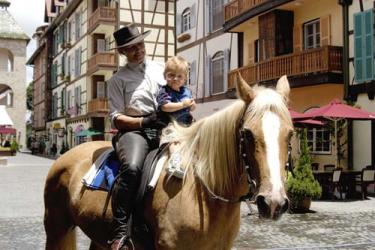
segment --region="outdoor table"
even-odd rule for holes
[[[356,182],[356,177],[361,175],[362,171],[356,170],[342,170],[341,175],[341,181],[340,181],[343,187],[343,192],[347,193],[346,194],[346,198],[355,198],[357,197],[355,188]],[[333,171],[313,171],[314,177],[320,184],[322,188],[322,198],[328,198],[330,190],[329,190],[332,179]]]

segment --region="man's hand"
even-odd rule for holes
[[[166,119],[161,115],[154,113],[153,113],[150,115],[145,117],[144,116],[141,124],[142,128],[148,128],[161,129],[165,127],[168,123]]]

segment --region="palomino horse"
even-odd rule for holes
[[[154,191],[145,196],[145,207],[144,216],[153,233],[155,249],[230,249],[238,232],[240,224],[240,205],[239,198],[247,193],[249,189],[248,178],[256,183],[253,196],[257,204],[260,217],[278,219],[288,206],[288,201],[284,187],[285,173],[288,145],[293,126],[286,104],[289,93],[289,84],[286,77],[282,77],[277,83],[276,90],[262,87],[251,87],[238,75],[237,89],[240,99],[225,109],[197,122],[187,129],[175,126],[177,137],[180,143],[176,145],[186,169],[184,181],[170,176],[163,170]],[[89,249],[108,249],[106,242],[108,238],[112,212],[110,206],[106,209],[107,192],[90,190],[82,185],[81,179],[101,152],[111,146],[110,142],[96,142],[85,143],[70,150],[60,157],[51,168],[46,181],[44,197],[45,201],[45,210],[44,223],[47,236],[46,249],[75,249],[75,237],[74,228],[78,225],[92,241]],[[249,172],[245,169],[249,165]]]

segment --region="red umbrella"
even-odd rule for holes
[[[300,125],[307,125],[318,126],[322,126],[325,124],[322,122],[317,120],[309,119],[304,118],[304,114],[300,113],[289,108],[289,111],[294,124],[297,126]]]
[[[326,105],[303,114],[299,118],[303,118],[307,119],[314,118],[318,117],[325,118],[332,120],[348,119],[361,120],[368,120],[375,119],[375,113],[373,113],[347,105],[343,103],[338,99],[335,99]]]

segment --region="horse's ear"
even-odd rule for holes
[[[237,72],[237,82],[236,86],[237,90],[237,94],[245,103],[249,103],[254,99],[255,95],[254,91],[244,80],[239,72]]]
[[[276,87],[276,91],[281,94],[284,98],[287,103],[289,99],[290,88],[288,80],[286,75],[283,75],[278,81]]]

